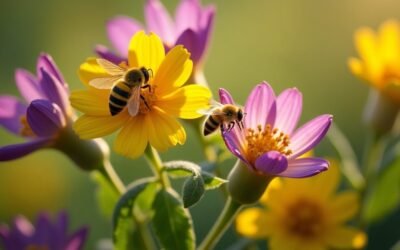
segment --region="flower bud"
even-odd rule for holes
[[[228,190],[233,200],[237,201],[241,204],[251,204],[256,202],[260,199],[268,185],[274,177],[274,176],[261,175],[251,170],[245,163],[240,160],[238,160],[234,167],[231,171],[228,177]]]

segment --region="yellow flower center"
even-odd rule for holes
[[[48,246],[44,245],[41,245],[32,244],[28,245],[25,249],[26,250],[49,250]]]
[[[313,238],[319,235],[322,231],[324,226],[323,219],[323,212],[320,206],[314,202],[304,199],[300,199],[288,207],[286,218],[286,225],[287,229],[290,233],[298,236],[302,238]]]
[[[146,114],[151,111],[152,108],[154,104],[157,99],[155,92],[157,86],[152,84],[150,88],[142,88],[141,91],[141,96],[142,96],[140,100],[139,113],[142,114]]]
[[[271,151],[277,151],[284,155],[289,156],[292,152],[289,148],[290,141],[289,136],[280,131],[276,128],[272,129],[268,123],[263,130],[261,125],[258,125],[257,130],[251,128],[247,129],[246,142],[247,140],[247,147],[246,152],[247,158],[251,164],[255,163],[256,159],[265,153]]]
[[[22,136],[31,137],[32,137],[36,136],[34,132],[32,130],[28,122],[27,121],[26,115],[24,115],[20,117],[20,122],[22,125],[22,129],[21,127],[20,133]]]
[[[400,72],[397,70],[386,69],[384,73],[382,78],[384,83],[400,83]]]

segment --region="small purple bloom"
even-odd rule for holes
[[[311,157],[309,158],[298,158],[303,154],[312,149],[323,139],[329,128],[332,121],[332,116],[327,114],[319,116],[315,118],[296,130],[295,129],[301,114],[302,108],[302,93],[295,88],[285,90],[276,98],[274,92],[269,83],[263,82],[255,87],[248,98],[244,108],[245,116],[243,120],[244,128],[240,129],[237,125],[230,131],[223,131],[223,137],[228,149],[251,169],[260,174],[271,176],[277,176],[297,178],[312,176],[328,169],[329,164],[325,159]],[[225,90],[221,88],[219,92],[221,104],[234,104],[233,97]]]
[[[0,246],[3,246],[5,250],[28,250],[32,249],[39,250],[78,250],[83,248],[88,232],[88,228],[82,228],[72,234],[68,234],[68,217],[66,213],[60,213],[55,222],[51,222],[47,214],[40,214],[37,219],[36,223],[33,226],[24,216],[18,216],[13,222],[10,228],[5,225],[0,225]]]
[[[23,156],[43,147],[48,147],[53,145],[60,132],[71,121],[72,112],[68,97],[68,86],[53,60],[51,56],[43,53],[39,57],[37,63],[37,71],[36,76],[23,69],[17,69],[15,75],[16,84],[24,100],[23,101],[13,96],[3,95],[0,96],[0,125],[13,133],[26,139],[26,142],[17,144],[0,147],[0,161],[12,160]]]
[[[202,7],[199,0],[182,0],[178,6],[175,13],[175,20],[173,20],[166,9],[159,0],[147,0],[145,8],[146,31],[153,32],[160,36],[167,51],[177,45],[181,44],[185,46],[191,54],[191,58],[195,65],[195,69],[200,67],[205,56],[212,31],[215,12],[215,7],[212,5]],[[95,48],[98,55],[117,64],[126,58],[129,42],[134,33],[145,28],[135,20],[125,16],[119,16],[110,20],[107,24],[107,31],[109,39],[116,50],[118,54],[115,54],[102,45],[99,45]]]

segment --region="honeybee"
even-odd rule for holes
[[[244,115],[242,108],[231,104],[227,104],[215,103],[213,108],[208,111],[202,113],[209,115],[204,124],[203,135],[206,136],[210,134],[215,131],[219,126],[222,132],[232,130],[236,123],[240,130],[243,128],[243,122],[242,122]]]
[[[111,89],[109,100],[109,109],[112,116],[116,115],[122,111],[127,105],[129,114],[132,116],[136,116],[138,114],[140,105],[140,98],[144,101],[146,107],[150,109],[145,99],[141,94],[141,88],[148,88],[151,92],[150,86],[148,83],[150,76],[149,72],[152,70],[143,67],[139,68],[125,69],[105,59],[97,58],[97,63],[111,76],[102,78],[97,78],[90,81],[89,85],[99,89]]]

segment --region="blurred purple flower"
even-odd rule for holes
[[[311,176],[319,173],[328,169],[329,164],[325,159],[311,157],[307,158],[300,158],[300,156],[312,149],[323,139],[329,128],[332,121],[332,116],[327,114],[319,116],[310,121],[297,130],[294,130],[300,117],[302,109],[302,93],[295,88],[287,89],[281,93],[278,97],[275,97],[274,91],[268,83],[262,82],[255,87],[248,98],[244,108],[245,115],[243,123],[244,127],[242,130],[236,125],[232,130],[223,132],[223,137],[229,150],[252,170],[260,174],[271,176],[277,176],[299,178]],[[221,104],[234,104],[232,97],[226,90],[220,89],[219,93]]]
[[[71,120],[72,112],[68,97],[68,87],[62,75],[50,55],[42,53],[39,57],[37,63],[37,77],[24,69],[17,69],[15,75],[16,84],[24,100],[24,102],[13,96],[3,95],[0,96],[0,125],[13,133],[26,139],[27,141],[23,143],[5,146],[0,148],[0,161],[11,160],[23,156],[43,147],[52,146],[62,128],[66,127],[67,123]]]
[[[212,31],[215,12],[215,7],[212,5],[202,7],[199,0],[181,0],[176,10],[174,21],[166,9],[159,0],[147,0],[145,8],[145,19],[148,32],[153,32],[160,36],[167,51],[176,45],[181,44],[185,46],[191,54],[191,58],[195,64],[195,69],[200,67],[204,59]],[[124,16],[119,16],[110,20],[107,24],[107,31],[109,39],[116,50],[117,54],[112,52],[104,46],[99,45],[95,48],[98,55],[117,64],[126,59],[128,52],[128,45],[133,34],[140,30],[144,29],[142,25],[134,19]]]
[[[11,228],[10,228],[5,225],[0,225],[0,246],[2,245],[5,250],[59,250],[77,250],[82,249],[88,234],[88,228],[82,228],[70,235],[68,233],[68,217],[66,213],[60,213],[55,223],[51,222],[47,214],[40,214],[34,226],[23,216],[18,216],[13,222]]]

